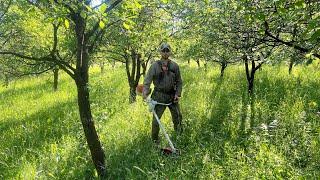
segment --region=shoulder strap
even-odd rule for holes
[[[157,63],[159,66],[161,70],[161,72],[163,72],[162,65],[161,61],[159,60],[158,59]]]
[[[172,65],[171,61],[172,60],[169,61],[167,67],[168,65],[168,71],[172,72],[172,73],[176,74],[175,70],[171,68],[171,63]]]
[[[157,76],[157,78],[156,78],[158,83],[160,83],[164,76],[164,72],[162,68],[162,64],[160,60],[158,60],[157,63],[161,71],[160,72]]]

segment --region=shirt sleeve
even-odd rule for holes
[[[180,98],[182,91],[182,84],[183,86],[181,75],[179,66],[177,64],[176,75],[176,83],[177,87],[176,94],[174,95],[178,95]]]
[[[156,63],[153,63],[150,67],[144,80],[144,81],[143,95],[147,95],[150,94],[150,86],[154,78],[155,74],[155,66],[154,64]]]

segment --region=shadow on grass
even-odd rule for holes
[[[59,144],[63,135],[72,135],[83,141],[78,148],[83,148],[83,156],[79,156],[78,150],[68,158],[67,163],[72,167],[58,167],[65,170],[65,169],[72,168],[73,172],[70,177],[91,177],[94,173],[94,168],[91,161],[91,157],[88,150],[87,143],[85,142],[82,127],[79,118],[76,98],[68,101],[55,104],[23,118],[11,118],[3,119],[0,125],[1,144],[0,165],[0,177],[10,177],[14,178],[21,169],[22,157],[24,162],[25,161],[38,164],[41,168],[42,165],[41,160],[48,152],[43,151],[48,144],[55,143]],[[51,82],[45,81],[44,83],[27,86],[18,89],[10,88],[1,93],[1,95],[5,101],[16,101],[12,98],[16,96],[25,97],[31,92],[37,92],[30,97],[36,100],[49,92],[53,92]],[[78,160],[84,157],[89,159],[86,163],[87,167],[82,168],[84,161]],[[58,173],[58,177],[66,176],[71,174],[66,172],[67,173]],[[82,169],[77,168],[76,161],[79,161]],[[59,83],[61,84],[68,80],[62,80]],[[93,77],[101,75],[97,73],[93,75]],[[26,100],[30,100],[29,96]],[[72,119],[72,122],[67,121]]]
[[[128,144],[124,146],[119,149],[117,149],[110,147],[106,152],[107,160],[106,158],[108,174],[107,179],[127,179],[128,177],[142,179],[153,175],[149,173],[156,171],[159,167],[157,158],[159,157],[159,153],[157,149],[153,145],[150,136],[145,135],[132,141]]]
[[[256,84],[255,90],[256,92],[255,99],[251,100],[248,96],[246,86],[241,87],[236,91],[232,91],[225,87],[224,80],[217,78],[213,80],[216,84],[212,90],[209,98],[211,102],[210,112],[211,116],[209,118],[205,115],[198,117],[183,117],[193,119],[201,119],[201,126],[196,126],[196,124],[188,124],[181,138],[176,141],[177,145],[182,151],[182,155],[176,159],[164,158],[152,149],[152,145],[149,136],[143,136],[124,146],[120,149],[106,150],[109,174],[108,178],[113,179],[145,179],[150,178],[179,179],[179,177],[191,177],[198,177],[197,175],[203,171],[203,155],[209,154],[212,158],[213,163],[220,164],[223,168],[230,157],[233,158],[238,150],[245,150],[250,147],[248,138],[250,134],[246,132],[247,119],[251,129],[263,122],[266,123],[273,118],[284,100],[289,96],[291,91],[303,97],[307,93],[307,100],[318,102],[319,94],[317,91],[319,84],[315,82],[303,85],[296,90],[293,85],[288,88],[288,82],[284,79],[278,79],[274,80],[263,77],[262,81]],[[263,101],[267,104],[261,108],[268,108],[269,111],[262,111],[254,104]],[[191,112],[190,116],[197,116]],[[237,117],[231,115],[236,112]],[[229,170],[226,170],[226,177]],[[233,108],[236,106],[240,108]]]
[[[66,134],[72,132],[76,133],[78,131],[79,127],[67,121],[70,109],[76,110],[76,103],[73,101],[67,101],[42,110],[23,119],[7,119],[2,123],[0,127],[1,133],[3,140],[2,145],[2,149],[4,158],[2,158],[7,167],[1,165],[0,172],[6,175],[6,174],[15,175],[19,170],[19,166],[22,156],[25,156],[27,161],[30,158],[38,158],[45,145],[55,142],[59,142],[61,137]]]
[[[1,99],[5,100],[9,99],[14,96],[18,95],[22,97],[23,97],[27,95],[31,92],[40,92],[39,94],[37,93],[37,97],[42,95],[44,93],[50,92],[54,92],[53,89],[53,82],[50,81],[44,78],[42,82],[41,80],[41,84],[37,84],[35,83],[31,85],[27,85],[23,87],[20,88],[10,87],[2,92],[1,91],[0,97],[1,95]],[[62,79],[64,80],[59,80],[59,85],[64,83],[68,80],[66,79]],[[26,81],[31,80],[31,77],[30,79],[26,79]]]

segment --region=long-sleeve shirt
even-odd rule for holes
[[[144,80],[144,88],[143,93],[145,94],[149,94],[150,92],[150,86],[153,81],[154,87],[155,85],[155,90],[159,90],[163,92],[169,92],[167,93],[174,91],[175,95],[179,96],[180,97],[181,96],[182,88],[182,79],[181,77],[179,65],[175,62],[170,60],[168,67],[168,71],[165,72],[159,64],[159,61],[162,66],[168,62],[164,60],[161,60],[154,62],[150,67]]]

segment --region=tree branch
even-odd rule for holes
[[[278,42],[286,45],[290,47],[292,47],[304,53],[307,53],[311,51],[311,49],[309,49],[299,46],[292,42],[288,42],[281,39],[277,36],[274,36],[269,30],[268,22],[266,20],[264,24],[265,28],[265,34],[268,36],[272,38]],[[313,54],[315,57],[320,58],[320,54],[314,53]]]
[[[97,31],[99,27],[99,22],[97,22],[94,26],[86,35],[87,38],[88,36],[88,38],[92,36]],[[122,0],[117,0],[107,8],[104,13],[106,13],[110,11],[118,5]]]

